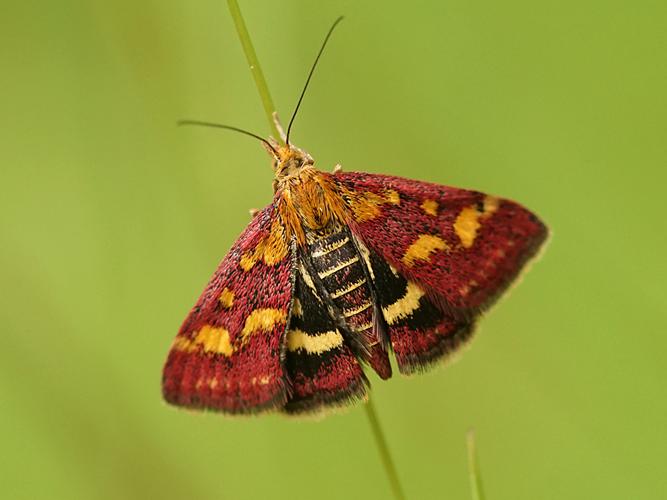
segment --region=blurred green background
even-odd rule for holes
[[[345,169],[388,173],[490,192],[518,200],[539,213],[554,230],[549,249],[522,282],[484,321],[473,347],[454,365],[425,376],[373,382],[373,395],[409,499],[469,499],[464,432],[474,426],[488,499],[664,499],[667,455],[665,206],[667,107],[667,10],[663,1],[502,1],[358,2],[352,1],[240,2],[280,113],[287,120],[324,33],[339,13],[347,16],[328,47],[293,130],[293,142],[309,151],[325,171],[340,161]],[[216,120],[266,134],[269,130],[224,1],[3,1],[0,23],[1,84],[0,309],[0,497],[10,499],[58,498],[133,499],[385,499],[391,495],[361,406],[317,423],[274,416],[245,419],[178,411],[162,403],[159,385],[163,360],[177,329],[216,266],[249,219],[248,208],[265,206],[272,194],[269,158],[258,144],[236,133],[174,126],[178,118]]]

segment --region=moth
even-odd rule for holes
[[[386,175],[341,171],[338,167],[331,173],[316,169],[312,156],[289,142],[289,127],[283,142],[261,139],[272,158],[274,195],[272,201],[255,215],[219,266],[179,330],[163,370],[163,394],[166,401],[178,406],[237,414],[249,414],[275,410],[294,415],[342,406],[366,398],[370,383],[363,369],[373,369],[383,380],[392,377],[391,354],[399,371],[407,375],[423,371],[441,362],[471,339],[477,320],[511,284],[544,242],[549,231],[537,216],[516,202],[474,191]]]

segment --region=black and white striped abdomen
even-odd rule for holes
[[[313,268],[334,304],[339,310],[342,317],[351,330],[361,333],[371,339],[373,330],[373,297],[371,291],[371,285],[367,280],[367,274],[364,261],[353,241],[351,235],[346,229],[311,241],[309,251]]]

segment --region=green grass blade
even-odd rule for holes
[[[471,490],[471,495],[473,500],[484,500],[485,498],[482,486],[481,476],[476,451],[474,430],[470,429],[467,434],[467,452],[468,458],[469,478]]]
[[[252,75],[259,93],[265,113],[271,132],[275,139],[282,142],[281,134],[278,130],[273,118],[275,107],[267,84],[257,56],[239,6],[237,0],[228,0],[228,6],[232,17],[241,43]]]
[[[406,500],[405,494],[401,485],[395,465],[392,458],[381,426],[374,406],[370,397],[364,407],[375,441],[381,460],[386,472],[393,495],[396,500]]]

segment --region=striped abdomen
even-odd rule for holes
[[[376,317],[377,311],[365,261],[360,254],[350,233],[345,229],[334,233],[310,239],[309,248],[309,255],[315,277],[321,284],[333,306],[334,312],[345,324],[352,335],[359,336],[355,339],[367,348],[366,359],[382,378],[387,378],[392,374],[379,329],[382,319]]]
[[[314,270],[346,323],[352,331],[364,335],[371,343],[373,339],[373,300],[363,261],[347,231],[343,231],[321,238],[310,245],[310,255]]]

